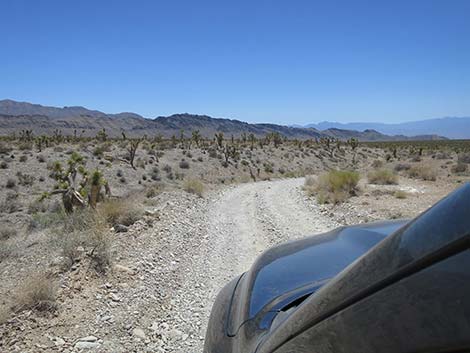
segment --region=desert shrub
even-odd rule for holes
[[[428,181],[435,181],[437,178],[437,171],[429,165],[423,164],[417,164],[419,165],[415,165],[408,170],[408,173],[409,177],[414,178],[420,179]]]
[[[458,162],[456,165],[452,166],[451,171],[454,173],[463,173],[467,171],[468,167],[468,165],[467,164],[462,162]]]
[[[187,162],[187,161],[183,159],[183,160],[180,161],[179,166],[182,169],[189,169],[190,167],[189,162]]]
[[[374,160],[372,163],[372,167],[375,168],[382,168],[384,164],[382,160]]]
[[[37,158],[38,162],[41,163],[45,163],[46,161],[46,157],[42,155],[38,155]]]
[[[191,152],[189,151],[187,151],[186,154],[187,158],[192,158],[193,156]]]
[[[134,224],[137,220],[141,218],[143,212],[141,208],[137,204],[134,200],[130,199],[110,199],[105,202],[101,203],[98,210],[101,216],[112,226],[119,224],[127,226]]]
[[[352,171],[343,171],[333,170],[324,174],[323,174],[318,178],[316,186],[317,197],[318,203],[338,203],[343,201],[357,193],[357,185],[360,178],[359,173]]]
[[[211,148],[208,152],[210,158],[216,158],[218,157],[217,152],[216,150],[212,149]]]
[[[171,166],[169,165],[165,165],[163,168],[163,169],[166,173],[170,173],[172,170]]]
[[[13,256],[15,249],[11,244],[1,244],[0,247],[0,263]]]
[[[263,162],[263,167],[265,172],[268,173],[273,173],[273,164],[269,162],[265,162],[264,164]]]
[[[204,161],[203,157],[199,157],[196,159],[200,162],[203,162]]]
[[[55,311],[57,307],[56,303],[57,287],[54,280],[45,274],[35,274],[28,278],[25,282],[19,289],[15,297],[15,302],[12,308],[15,312],[20,312],[26,310],[35,310],[44,312],[47,311]]]
[[[28,214],[35,214],[39,212],[46,212],[48,209],[46,203],[45,204],[44,200],[36,200],[32,202],[31,202],[28,207]]]
[[[103,232],[97,233],[96,231],[90,239],[90,243],[92,247],[92,250],[89,255],[93,263],[95,270],[99,273],[105,273],[110,266],[111,262],[111,238],[107,233]]]
[[[378,169],[368,173],[368,175],[367,175],[369,183],[374,184],[384,185],[388,185],[397,184],[398,182],[398,177],[391,170],[387,169]]]
[[[411,165],[410,164],[402,163],[397,163],[394,168],[394,170],[398,172],[401,171],[406,171],[410,169],[411,167]]]
[[[5,186],[7,188],[11,188],[9,189],[16,187],[16,180],[11,178],[8,178],[6,183]]]
[[[27,155],[21,155],[19,159],[19,161],[23,163],[27,161],[28,159]]]
[[[135,166],[138,168],[145,169],[145,162],[142,158],[138,158],[135,163]]]
[[[461,153],[463,154],[459,154],[458,158],[458,162],[463,163],[470,164],[470,153]]]
[[[9,192],[5,197],[4,201],[0,203],[0,213],[10,213],[10,214],[21,210],[21,205],[18,200],[18,194],[14,192]]]
[[[394,192],[394,197],[398,199],[406,199],[407,197],[408,196],[406,192],[401,190],[398,190]]]
[[[96,146],[93,150],[93,155],[98,157],[102,157],[105,151],[106,152],[110,152],[111,150],[111,144],[109,143],[103,143],[103,144]]]
[[[145,197],[146,197],[150,199],[156,196],[161,193],[164,188],[165,188],[165,184],[161,183],[157,183],[157,184],[150,186],[145,192]]]
[[[439,160],[451,159],[452,158],[450,154],[446,152],[438,152],[440,153],[436,153],[435,158]]]
[[[315,177],[311,176],[306,176],[308,177],[305,177],[303,189],[304,189],[308,196],[311,196],[315,194],[316,192],[317,181]]]
[[[18,149],[24,151],[31,151],[33,148],[33,143],[31,142],[24,142],[18,145]]]
[[[8,169],[9,166],[7,162],[5,161],[1,161],[0,164],[0,169]]]
[[[125,177],[124,176],[119,179],[120,183],[125,184],[127,181]]]
[[[199,180],[194,178],[190,178],[190,179],[185,180],[183,187],[184,190],[189,193],[195,194],[201,197],[203,193],[204,189],[204,184]]]
[[[0,142],[0,154],[7,154],[13,149],[11,148],[3,142]]]
[[[6,240],[13,237],[17,235],[17,230],[14,228],[7,226],[3,226],[0,230],[0,240]]]
[[[160,175],[160,171],[158,167],[153,167],[150,175],[151,179],[155,181],[160,181],[161,179]]]
[[[15,175],[17,175],[19,182],[20,185],[25,186],[32,186],[35,180],[34,176],[28,174],[24,174],[20,172],[19,172]]]

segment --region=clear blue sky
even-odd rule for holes
[[[446,116],[470,116],[470,0],[305,1],[222,1],[187,1],[167,0],[163,1],[5,0],[0,3],[0,97],[55,106],[80,105],[108,112],[132,111],[148,117],[183,112],[207,114],[218,117],[229,117],[252,122],[305,123],[323,121],[404,121]]]

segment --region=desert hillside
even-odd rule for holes
[[[386,142],[363,143],[324,139],[296,140],[276,139],[272,135],[244,140],[227,138],[221,133],[216,140],[196,135],[171,139],[113,139],[103,133],[93,138],[64,136],[36,137],[24,134],[16,137],[4,137],[0,143],[0,281],[0,351],[19,351],[76,352],[88,349],[103,352],[120,351],[201,352],[208,316],[216,294],[227,281],[247,269],[261,252],[278,243],[326,231],[342,225],[415,216],[469,179],[470,147],[468,141]]]
[[[445,139],[437,135],[424,135],[408,137],[403,135],[389,136],[373,130],[359,131],[333,128],[322,131],[312,128],[303,128],[272,124],[252,124],[232,119],[213,118],[205,115],[183,114],[176,114],[166,117],[159,117],[152,119],[147,119],[135,113],[108,114],[78,106],[58,108],[10,100],[0,100],[0,135],[18,134],[23,130],[31,130],[37,135],[52,135],[58,132],[65,135],[88,137],[94,136],[100,131],[104,129],[109,137],[121,137],[123,132],[129,137],[157,136],[167,137],[185,135],[189,138],[194,130],[207,138],[211,138],[217,133],[222,132],[228,137],[233,136],[238,138],[244,136],[252,135],[259,137],[274,133],[290,139],[335,138],[345,140],[353,138],[363,141],[411,140],[422,140]]]

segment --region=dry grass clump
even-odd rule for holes
[[[130,198],[125,199],[111,199],[101,203],[99,205],[98,211],[101,217],[102,217],[112,226],[119,224],[129,226],[133,224],[142,217],[143,211],[137,204],[136,201]]]
[[[315,177],[311,176],[306,176],[308,177],[305,177],[303,189],[307,194],[309,196],[313,196],[316,192],[317,180]]]
[[[63,259],[63,265],[65,270],[69,269],[76,263],[81,260],[82,255],[86,254],[90,258],[95,270],[100,273],[105,273],[111,262],[111,238],[108,232],[108,226],[103,216],[90,210],[85,209],[76,211],[70,215],[68,221],[58,233],[57,238]]]
[[[1,307],[0,308],[0,325],[1,325],[7,322],[10,318],[10,311],[7,307],[3,306]]]
[[[320,175],[315,186],[315,191],[317,194],[317,201],[320,203],[334,203],[334,204],[342,202],[351,196],[357,195],[357,185],[360,178],[359,173],[352,171],[344,171],[332,170],[330,172]]]
[[[463,173],[467,171],[468,167],[468,165],[466,163],[458,162],[456,165],[452,166],[451,171],[456,174]]]
[[[0,241],[2,240],[6,240],[15,236],[16,236],[17,232],[18,231],[14,228],[8,226],[4,226],[1,230],[0,228]]]
[[[429,165],[423,164],[419,164],[412,166],[408,171],[408,176],[412,178],[423,179],[421,180],[430,181],[435,181],[437,178],[437,171]]]
[[[15,248],[15,247],[9,244],[1,244],[0,247],[0,263],[13,256]]]
[[[383,169],[379,169],[369,172],[367,176],[368,177],[368,181],[370,184],[387,185],[391,185],[398,184],[398,177],[392,171],[388,169],[382,168]]]
[[[26,310],[36,310],[42,312],[54,312],[57,308],[56,300],[57,290],[57,286],[54,280],[49,276],[45,274],[34,274],[26,280],[24,284],[19,289],[15,297],[15,301],[12,307],[13,312],[20,312]]]
[[[186,179],[184,183],[183,188],[186,192],[198,195],[198,196],[202,197],[204,190],[204,184],[199,180],[195,178],[188,178],[190,179]]]
[[[397,190],[396,192],[395,190],[394,196],[395,198],[400,199],[406,199],[408,195],[405,191],[401,190]]]

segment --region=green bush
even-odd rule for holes
[[[352,171],[343,171],[333,170],[320,176],[317,181],[315,189],[317,196],[318,203],[334,203],[334,204],[342,202],[351,196],[357,195],[357,185],[360,178],[359,173]]]
[[[387,169],[378,169],[368,173],[368,180],[370,184],[389,185],[398,184],[398,177],[391,170]]]
[[[204,189],[204,185],[200,180],[193,178],[185,180],[183,187],[184,190],[189,193],[195,194],[201,197],[203,193]]]

